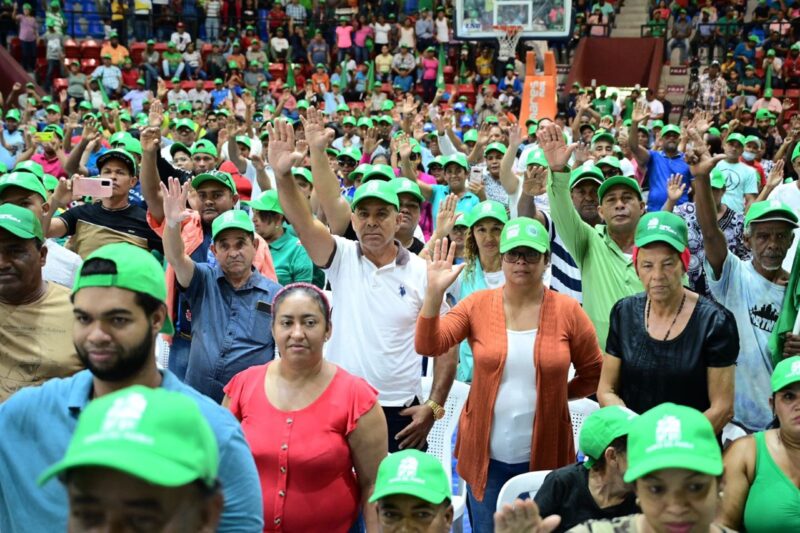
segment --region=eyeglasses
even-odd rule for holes
[[[507,263],[516,263],[521,259],[528,264],[539,263],[542,253],[536,250],[528,248],[516,248],[503,254],[503,261]]]
[[[338,163],[343,166],[353,166],[353,168],[356,164],[357,163],[353,160],[348,158],[340,158],[342,159],[338,159]]]

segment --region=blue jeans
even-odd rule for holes
[[[184,381],[188,367],[189,355],[191,345],[191,341],[182,338],[177,334],[173,339],[169,352],[168,369],[178,377],[182,381]]]
[[[482,502],[476,500],[470,486],[467,484],[467,506],[473,531],[477,533],[492,533],[494,525],[493,516],[496,510],[497,500],[502,486],[510,479],[515,476],[529,471],[529,462],[510,464],[490,459],[488,469],[487,481]]]

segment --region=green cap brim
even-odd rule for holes
[[[624,185],[636,192],[640,199],[642,198],[641,188],[636,180],[632,178],[624,176],[615,176],[607,179],[601,184],[598,190],[598,197],[601,201],[606,192],[611,188],[618,185]]]

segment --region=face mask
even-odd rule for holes
[[[751,152],[745,151],[742,156],[746,161],[751,161],[755,160],[756,156],[756,154]]]

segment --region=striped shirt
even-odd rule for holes
[[[582,304],[582,290],[581,273],[574,260],[568,251],[564,243],[556,230],[555,225],[547,213],[541,211],[546,223],[545,225],[550,235],[551,241],[551,273],[550,288],[555,291],[572,297]]]
[[[300,4],[294,4],[290,3],[286,5],[285,10],[287,16],[294,20],[295,23],[304,23],[306,18],[306,10],[304,6]]]

